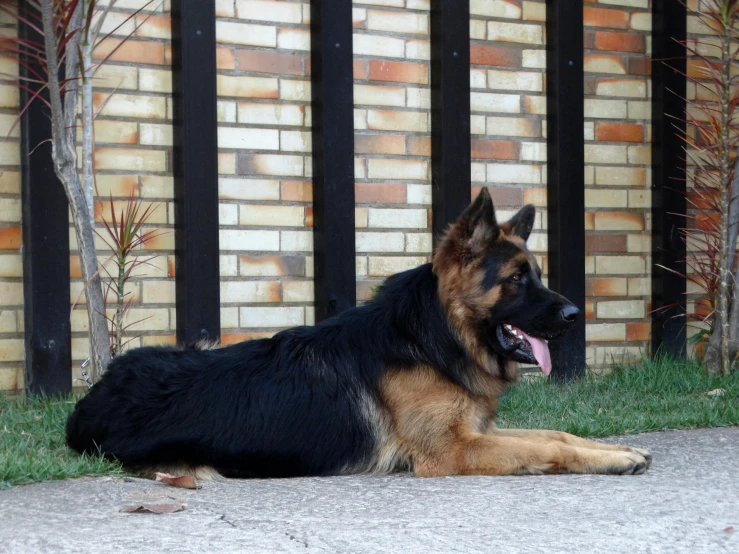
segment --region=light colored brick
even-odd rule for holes
[[[278,81],[274,78],[269,78],[237,76],[217,75],[217,91],[219,96],[224,97],[242,97],[265,98],[276,99],[278,96]],[[291,81],[281,81],[280,88],[284,85]]]
[[[518,91],[541,92],[543,89],[543,74],[530,72],[498,70],[488,70],[488,88],[493,89],[500,89],[508,91]]]
[[[628,191],[628,206],[631,208],[650,208],[652,203],[651,191],[647,190],[638,190],[634,191]]]
[[[139,69],[139,90],[150,92],[172,93],[172,72],[168,70],[158,69],[152,69],[141,67]],[[100,67],[106,67],[105,65]]]
[[[419,229],[427,227],[428,220],[427,211],[424,209],[396,209],[368,208],[368,226],[374,228],[412,228]]]
[[[622,186],[644,186],[646,183],[646,170],[643,168],[619,167],[595,167],[595,184],[609,186],[613,185]]]
[[[280,79],[279,90],[279,97],[281,100],[296,101],[302,101],[309,102],[311,99],[311,86],[310,81],[304,81]]]
[[[285,281],[283,284],[283,302],[297,303],[298,302],[314,302],[314,283],[311,281]],[[306,324],[310,324],[306,320]]]
[[[276,231],[254,230],[220,230],[219,235],[219,245],[221,250],[232,251],[276,251],[280,250],[280,233]]]
[[[166,154],[164,151],[136,149],[110,148],[96,148],[94,155],[95,164],[98,170],[149,171],[166,171]]]
[[[427,34],[429,28],[428,15],[414,12],[395,12],[375,10],[368,10],[367,15],[367,29],[372,30],[409,34]]]
[[[219,223],[221,226],[234,225],[238,225],[238,206],[231,204],[220,204],[219,207]]]
[[[254,154],[240,156],[238,162],[238,168],[240,173],[250,175],[297,176],[303,176],[304,172],[304,160],[302,156],[281,155],[273,154]]]
[[[642,252],[646,253],[651,252],[652,248],[651,239],[651,235],[627,235],[627,251],[635,253]]]
[[[595,144],[597,145],[587,144],[585,147],[585,163],[593,163],[622,164],[627,162],[627,152],[625,146],[609,145]]]
[[[313,248],[313,235],[312,231],[280,231],[280,250],[290,252],[312,252]]]
[[[645,258],[638,256],[596,256],[596,274],[643,274],[645,270]]]
[[[535,21],[546,22],[546,7],[545,3],[539,2],[532,2],[527,0],[523,0],[523,19],[529,21]]]
[[[93,81],[93,88],[103,88],[121,90],[135,90],[139,88],[138,79],[138,73],[136,68],[118,65],[108,64],[104,64],[97,67]],[[141,90],[145,90],[142,86]]]
[[[524,50],[522,53],[522,66],[525,68],[533,68],[546,69],[546,50]]]
[[[645,304],[643,300],[624,300],[622,301],[598,301],[596,309],[597,317],[604,319],[641,319],[645,317]]]
[[[395,257],[369,257],[368,262],[368,275],[373,276],[387,276],[417,267],[425,263],[426,261],[425,257],[417,256],[397,256]]]
[[[24,341],[21,339],[0,339],[0,362],[10,362],[23,361],[24,357]]]
[[[139,140],[140,144],[144,145],[173,146],[173,127],[168,124],[147,124],[141,123],[139,127],[140,129],[140,136]]]
[[[236,7],[236,14],[239,19],[277,22],[282,23],[302,23],[302,9],[301,4],[293,2],[272,1],[250,0],[237,0]]]
[[[413,108],[430,109],[430,89],[424,89],[409,87],[406,89],[407,103],[407,107]]]
[[[236,102],[230,101],[223,101],[219,100],[217,103],[217,121],[220,123],[236,123],[237,119],[237,109]]]
[[[353,52],[355,56],[372,56],[402,58],[405,57],[405,41],[394,37],[380,36],[354,33],[353,38]]]
[[[428,132],[428,114],[424,112],[418,112],[390,110],[367,110],[367,124],[369,129],[380,130],[388,130],[418,132]]]
[[[272,303],[281,301],[280,283],[276,281],[271,282],[267,281],[226,281],[220,283],[220,291],[221,301],[225,303]]]
[[[310,51],[310,35],[309,30],[288,28],[282,28],[278,30],[277,43],[278,48],[289,50]]]
[[[432,251],[432,237],[431,233],[406,233],[406,252],[416,253],[421,252],[430,254]]]
[[[150,118],[165,119],[167,116],[165,99],[161,97],[137,95],[117,93],[112,95],[108,93],[94,93],[94,102],[96,109],[102,108],[100,114],[104,116],[111,116],[149,119]]]
[[[625,207],[627,200],[627,191],[619,190],[585,190],[585,207],[606,208],[614,208]]]
[[[301,152],[311,152],[312,148],[312,136],[311,132],[305,131],[280,131],[280,150],[284,151]]]
[[[277,29],[273,26],[257,25],[218,20],[216,23],[216,41],[219,43],[224,43],[253,46],[270,47],[277,47]]]
[[[486,170],[487,172],[487,182],[496,183],[529,184],[541,184],[541,169],[539,166],[512,164],[493,164],[487,164]]]
[[[621,119],[625,119],[627,115],[627,105],[626,101],[618,100],[585,99],[584,109],[586,118]]]
[[[243,307],[239,309],[240,324],[242,328],[283,328],[303,325],[305,320],[305,313],[303,307]]]
[[[586,341],[590,342],[625,341],[626,339],[626,325],[623,323],[604,323],[600,324],[586,324]]]
[[[587,73],[628,74],[624,61],[619,57],[614,55],[592,54],[586,54],[584,57],[584,71]]]
[[[518,113],[520,113],[521,108],[521,100],[519,95],[472,92],[471,97],[471,111],[476,112]]]
[[[521,19],[522,11],[519,3],[506,0],[470,0],[470,13],[474,15],[481,15],[502,18]]]
[[[362,85],[354,84],[354,97],[355,105],[397,106],[401,107],[405,106],[405,89],[401,87],[366,85]]]
[[[406,43],[406,58],[409,59],[429,61],[431,57],[430,50],[430,41],[424,40],[408,40]]]
[[[628,163],[630,164],[647,165],[651,164],[651,147],[647,146],[629,146],[628,149]]]
[[[219,272],[221,277],[238,276],[238,256],[234,255],[219,255]]]
[[[428,162],[424,160],[401,160],[379,159],[368,159],[368,177],[372,179],[394,179],[401,180],[405,179],[418,180],[426,180],[428,177]]]
[[[640,13],[636,12],[631,14],[630,25],[631,29],[641,31],[651,31],[652,27],[652,19],[650,13]]]
[[[215,0],[216,8],[216,17],[235,17],[235,5],[234,0]]]
[[[244,149],[279,150],[279,133],[277,130],[265,129],[253,129],[234,127],[218,127],[218,146],[221,148]]]
[[[524,113],[540,115],[546,115],[546,97],[542,96],[523,96]]]
[[[430,205],[432,201],[432,191],[430,185],[420,184],[407,184],[407,204],[417,204]]]
[[[541,136],[540,122],[534,119],[505,117],[487,117],[487,135],[496,136],[536,137]]]
[[[508,42],[526,44],[543,44],[543,27],[539,25],[529,24],[519,24],[515,23],[490,21],[487,25],[487,39],[491,41]]]
[[[630,101],[628,103],[628,119],[640,119],[651,120],[651,111],[652,107],[650,102]]]
[[[646,97],[646,82],[638,80],[615,79],[605,80],[599,82],[596,87],[596,95],[602,96],[619,97],[633,97],[642,98]]]
[[[405,247],[405,241],[404,234],[400,232],[356,232],[356,248],[357,252],[403,252]]]
[[[631,296],[647,296],[652,294],[652,286],[650,277],[636,277],[628,279],[628,294]],[[690,285],[689,281],[688,285]]]
[[[277,226],[300,227],[304,226],[305,218],[305,209],[301,206],[276,206],[254,205],[242,205],[240,208],[240,224],[250,226]]]

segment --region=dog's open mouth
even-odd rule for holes
[[[552,365],[548,343],[547,339],[559,338],[563,333],[553,333],[545,338],[531,336],[520,329],[508,324],[498,325],[497,332],[497,338],[507,357],[513,360],[526,363],[538,364],[541,368],[544,375],[549,375],[552,369]]]

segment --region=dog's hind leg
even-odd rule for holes
[[[515,437],[522,438],[534,441],[559,441],[571,446],[596,450],[617,451],[634,452],[643,456],[647,461],[647,467],[651,466],[652,456],[649,450],[645,449],[631,447],[624,445],[617,445],[597,442],[588,440],[565,432],[549,430],[517,429],[508,429],[494,428],[491,432],[492,435],[506,437]]]

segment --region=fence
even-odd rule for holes
[[[651,115],[632,94],[613,79],[631,69],[646,83],[648,1],[611,0],[605,3],[474,0],[458,0],[384,0],[378,1],[314,0],[310,3],[251,0],[171,0],[171,43],[162,43],[162,65],[171,57],[171,92],[160,87],[173,122],[170,167],[174,185],[170,214],[176,237],[167,275],[176,279],[173,311],[177,341],[221,338],[223,319],[238,310],[239,329],[259,308],[240,308],[239,296],[230,296],[242,276],[260,275],[240,256],[236,273],[223,266],[234,241],[262,241],[254,252],[313,251],[313,275],[303,266],[302,277],[313,281],[316,322],[356,304],[358,271],[356,231],[367,225],[354,217],[356,204],[373,203],[357,196],[362,178],[379,187],[383,181],[430,180],[431,230],[435,238],[471,199],[471,185],[504,182],[515,157],[489,151],[526,144],[530,162],[547,161],[539,182],[513,176],[499,193],[517,189],[517,183],[545,183],[545,217],[547,282],[587,313],[590,344],[643,344],[649,337],[647,311],[684,300],[685,281],[651,267],[650,259],[678,270],[684,246],[675,232],[679,223],[671,213],[685,211],[679,194],[662,195],[664,189],[685,186],[675,179],[685,167],[667,114],[682,114],[685,105],[668,91],[685,90],[685,78],[658,63],[653,64]],[[23,261],[23,324],[25,387],[32,392],[59,393],[71,389],[75,338],[84,334],[70,322],[70,254],[68,209],[61,187],[54,177],[47,143],[33,150],[49,133],[49,120],[38,103],[23,116],[21,134]],[[310,217],[303,192],[286,195],[290,176],[301,175],[298,190],[312,180],[312,248],[302,232],[273,231],[268,220],[261,238],[224,227],[224,175],[260,176],[274,160],[269,138],[277,132],[279,148],[296,137],[295,131],[271,130],[259,110],[265,99],[278,99],[286,112],[300,115],[291,125],[309,127],[312,146],[308,161],[300,144],[279,163],[301,165],[302,171],[280,168],[279,195],[253,198],[273,200]],[[409,148],[408,139],[427,139],[429,127],[409,125],[404,156],[430,156],[431,178],[406,174],[406,166],[397,163],[373,172],[385,158],[357,160],[357,153],[371,151],[359,129],[405,131],[402,125],[371,124],[386,114],[371,108],[357,116],[357,105],[404,106],[395,116],[430,112],[430,150]],[[672,44],[686,34],[686,9],[676,0],[653,0],[651,38],[654,58],[672,58],[671,66],[684,69],[685,57]],[[565,377],[582,376],[587,358],[586,322],[582,319],[576,329],[552,349],[555,374]],[[685,331],[674,309],[651,319],[652,347],[685,352]],[[546,156],[520,131],[507,132],[491,127],[516,123],[487,113],[497,111],[538,116],[546,114]],[[544,70],[544,85],[506,109],[507,95],[476,90],[506,88],[520,65]],[[620,144],[633,140],[609,136],[609,119],[648,120],[651,116],[651,154]],[[403,102],[395,103],[395,89],[370,90],[374,85],[398,80],[387,72],[415,69],[414,56],[430,64],[429,84],[403,90]],[[614,152],[653,174],[650,204],[631,203],[631,188],[618,181],[629,169]],[[159,153],[161,142],[139,140],[142,168],[162,172],[143,150]],[[261,137],[239,135],[223,122],[261,122]],[[312,321],[296,309],[278,323],[264,315],[264,328]],[[289,294],[283,281],[281,305],[285,311],[309,297]],[[493,53],[485,41],[536,44],[531,50],[500,47]],[[361,29],[388,29],[384,44],[371,43]],[[641,270],[605,269],[631,257],[642,260]],[[652,219],[651,245],[627,249],[630,229],[639,244],[649,239],[648,211]],[[224,95],[242,100],[238,117],[228,114]],[[301,89],[303,83],[280,75],[310,75],[310,96]],[[158,64],[159,49],[151,48],[141,65]],[[619,302],[639,302],[642,310],[619,312]],[[241,56],[240,44],[254,45],[256,54],[273,57]],[[624,227],[613,208],[633,208]],[[251,215],[239,206],[238,224],[250,225]],[[612,200],[597,202],[598,185],[604,185]],[[113,147],[96,156],[100,163],[118,154]],[[264,21],[280,21],[272,38]],[[112,163],[109,173],[118,177],[126,168]],[[479,112],[483,113],[482,134],[498,138],[479,139]],[[653,290],[645,290],[642,280],[651,273]],[[253,333],[230,333],[230,340],[248,338]],[[355,99],[355,93],[376,95],[374,100]],[[412,28],[417,21],[428,22],[427,31]],[[137,8],[136,0],[126,0],[123,10]],[[130,52],[117,58],[131,66]],[[430,91],[428,107],[422,98],[427,87]],[[428,46],[428,54],[408,54]],[[475,173],[482,162],[485,178]],[[243,67],[247,76],[231,75]],[[247,41],[237,33],[253,33]],[[230,307],[223,308],[225,290]],[[603,100],[609,93],[619,100]]]

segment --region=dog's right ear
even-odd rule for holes
[[[500,233],[500,228],[496,220],[494,207],[492,199],[486,187],[483,187],[477,197],[472,203],[462,214],[457,221],[456,225],[459,232],[459,237],[462,241],[467,243],[469,247],[472,251],[476,251],[482,248],[487,244],[496,240]]]

